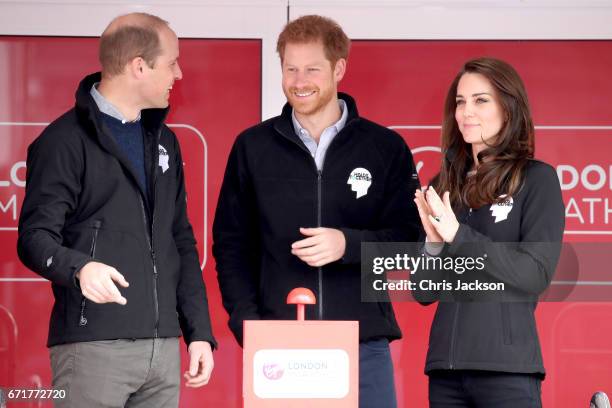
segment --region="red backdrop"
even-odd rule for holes
[[[463,61],[486,54],[504,59],[514,65],[525,81],[537,129],[537,157],[557,167],[562,177],[568,218],[566,241],[610,241],[609,204],[612,188],[612,166],[609,159],[612,143],[612,83],[608,76],[612,61],[612,41],[355,41],[341,90],[351,93],[357,100],[361,114],[401,133],[412,148],[422,181],[428,181],[439,165],[439,126],[445,92]],[[0,37],[0,168],[0,336],[0,384],[31,387],[39,381],[45,389],[50,386],[50,371],[45,343],[52,298],[49,282],[19,280],[38,277],[19,264],[15,249],[17,220],[23,194],[25,150],[44,125],[74,105],[74,92],[81,77],[97,69],[97,39],[84,38]],[[179,138],[183,150],[189,198],[188,205],[202,260],[215,332],[221,347],[215,354],[216,366],[211,383],[201,390],[182,389],[181,406],[204,404],[222,407],[241,407],[241,352],[226,327],[226,315],[222,307],[210,248],[211,226],[227,154],[237,133],[261,120],[261,42],[256,40],[218,40],[182,39],[180,60],[185,79],[175,84],[171,98],[172,111],[168,119]],[[543,387],[545,406],[582,407],[596,388],[612,391],[611,305],[607,303],[564,303],[541,303],[537,310],[538,324],[548,375]],[[433,305],[427,308],[411,303],[397,303],[395,307],[405,340],[393,343],[398,395],[401,408],[426,406],[426,377],[422,374]]]
[[[0,229],[0,275],[0,290],[0,327],[0,384],[32,388],[39,380],[45,388],[50,387],[50,371],[47,350],[45,346],[50,310],[53,302],[49,282],[15,280],[38,277],[20,264],[16,254],[17,221],[13,209],[18,217],[24,192],[26,148],[41,131],[45,123],[51,121],[73,106],[76,87],[85,74],[98,70],[97,55],[97,38],[0,37],[0,54],[4,56],[0,66],[0,82],[7,85],[0,92]],[[227,317],[222,307],[210,248],[211,226],[228,153],[237,133],[261,120],[261,42],[257,40],[216,40],[182,39],[180,45],[180,61],[184,79],[175,83],[171,97],[171,112],[167,121],[178,136],[182,150],[187,181],[189,215],[194,229],[204,270],[215,334],[222,348],[214,354],[217,362],[212,380],[206,388],[196,390],[182,388],[181,406],[195,406],[205,400],[210,406],[241,406],[241,354],[226,325]],[[16,345],[7,351],[12,332],[13,325],[18,329]],[[183,349],[183,367],[187,363]]]
[[[439,168],[439,132],[444,100],[450,84],[464,62],[474,57],[491,56],[505,60],[517,69],[526,86],[536,127],[536,157],[553,165],[563,176],[563,193],[567,216],[565,242],[611,242],[612,234],[612,162],[609,157],[612,150],[612,86],[609,75],[612,64],[612,41],[353,41],[347,74],[340,87],[355,97],[362,115],[386,126],[392,127],[402,134],[413,151],[421,182],[426,184]],[[547,303],[540,303],[536,312],[547,377],[543,384],[543,404],[552,407],[584,407],[595,390],[602,389],[612,393],[612,303]],[[429,329],[436,306],[423,307],[413,303],[397,303],[394,307],[404,335],[403,341],[392,343],[399,400],[405,408],[427,406],[427,381],[423,372]],[[609,254],[597,274],[600,281],[612,258]],[[612,286],[600,286],[610,300]]]

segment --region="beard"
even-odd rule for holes
[[[303,115],[312,115],[321,111],[333,100],[335,93],[332,87],[322,91],[317,87],[295,88],[293,87],[288,90],[284,90],[285,95],[290,105],[292,106],[296,113]],[[307,98],[309,100],[302,100],[302,98],[296,96],[295,93],[307,94],[313,92],[315,94]]]

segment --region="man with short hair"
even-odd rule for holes
[[[28,148],[26,193],[19,222],[18,252],[21,260],[30,269],[51,281],[55,299],[48,336],[54,388],[66,390],[66,399],[56,401],[57,407],[177,407],[179,398],[180,357],[178,336],[183,335],[190,355],[189,369],[184,375],[187,387],[200,387],[208,382],[213,366],[212,348],[217,345],[212,334],[206,294],[192,228],[187,217],[185,186],[181,154],[176,137],[163,122],[167,114],[169,93],[175,81],[182,79],[177,36],[163,19],[143,13],[133,13],[114,19],[101,36],[99,54],[103,72],[84,77],[77,91],[75,107],[50,124]]]
[[[277,49],[281,60],[283,89],[288,101],[280,115],[248,129],[237,138],[230,154],[217,208],[213,230],[214,243],[213,248],[224,306],[229,314],[229,325],[238,341],[242,343],[244,320],[263,319],[294,319],[294,310],[285,303],[286,296],[293,287],[309,287],[317,296],[317,307],[307,309],[307,317],[328,320],[358,320],[360,328],[360,407],[396,407],[393,369],[388,342],[401,337],[391,303],[361,302],[360,247],[363,241],[416,241],[421,229],[418,214],[412,198],[419,184],[410,150],[398,134],[359,116],[355,102],[349,95],[337,92],[337,87],[346,70],[350,41],[339,25],[327,18],[319,16],[304,16],[287,24],[278,39]]]

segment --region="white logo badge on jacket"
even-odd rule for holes
[[[491,205],[490,210],[492,212],[492,216],[495,217],[495,224],[501,221],[506,220],[513,207],[513,197],[505,198],[507,196],[502,194],[499,198],[505,199],[498,203]]]
[[[159,165],[162,169],[162,173],[165,173],[169,168],[169,156],[166,149],[160,144],[159,145]]]
[[[371,174],[367,169],[363,168],[356,168],[351,172],[346,184],[351,185],[351,190],[356,192],[356,199],[366,195],[368,190],[372,183],[372,178]]]

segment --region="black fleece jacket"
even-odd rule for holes
[[[523,184],[511,200],[506,197],[501,208],[488,205],[475,209],[460,209],[457,214],[460,226],[453,242],[448,244],[440,256],[449,257],[477,258],[486,255],[485,268],[478,276],[469,271],[459,275],[452,271],[419,271],[410,278],[419,285],[422,280],[440,281],[447,280],[455,287],[455,280],[470,281],[476,280],[504,284],[504,290],[489,294],[473,291],[456,298],[458,292],[413,292],[419,301],[426,303],[440,299],[431,328],[425,371],[429,373],[435,370],[483,370],[520,373],[545,374],[534,314],[538,297],[551,283],[559,257],[565,222],[564,209],[559,181],[555,171],[550,165],[536,160],[530,160],[525,169]]]
[[[216,345],[211,329],[206,293],[192,229],[187,217],[183,167],[179,145],[175,135],[163,123],[168,109],[150,109],[142,111],[141,121],[144,133],[145,157],[149,198],[138,183],[136,173],[109,133],[101,118],[101,113],[89,92],[93,83],[101,81],[98,73],[86,76],[77,90],[75,107],[50,124],[29,147],[27,159],[26,192],[19,223],[18,255],[26,266],[51,282],[55,300],[51,317],[48,346],[73,342],[126,338],[174,337],[183,334],[187,344],[196,340],[204,340]],[[115,303],[97,304],[84,298],[75,278],[76,272],[89,261],[102,262],[115,268],[124,275],[130,286],[119,290],[128,299],[125,307]],[[160,167],[159,154],[168,155],[169,168]]]
[[[348,118],[345,126],[335,137],[328,149],[322,171],[318,172],[314,159],[294,131],[291,118],[292,107],[286,104],[281,115],[246,130],[236,140],[230,154],[216,212],[213,230],[213,252],[217,263],[218,277],[224,305],[229,314],[229,325],[238,341],[242,343],[243,321],[253,319],[295,319],[295,307],[286,305],[286,296],[294,287],[307,287],[317,295],[318,306],[307,308],[306,317],[330,320],[358,320],[360,324],[360,341],[381,337],[396,339],[402,336],[390,303],[367,303],[361,301],[360,264],[361,241],[417,241],[421,229],[418,214],[413,200],[414,192],[419,184],[410,150],[402,138],[393,131],[360,117],[353,99],[345,94],[338,94],[347,103]],[[319,226],[340,229],[346,237],[346,251],[342,259],[320,268],[311,267],[290,253],[292,243],[303,238],[298,228]],[[361,168],[371,174],[371,183],[365,195],[358,198],[348,182],[352,172]]]

